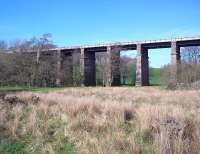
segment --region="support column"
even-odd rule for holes
[[[106,86],[119,86],[121,85],[120,76],[120,49],[118,48],[111,48],[109,45],[107,48],[107,69],[108,67],[107,73],[107,77]]]
[[[177,44],[177,42],[171,42],[171,76],[170,78],[171,82],[176,83],[177,83],[177,77],[179,64],[181,63],[180,58],[181,60],[180,52],[180,48]]]
[[[149,84],[149,68],[148,53],[148,49],[143,47],[142,44],[137,44],[137,49],[136,66],[136,86],[148,86]]]
[[[63,83],[63,85],[68,86],[73,86],[73,58],[72,54],[74,53],[68,52],[65,53],[64,51],[62,58],[62,63],[61,61],[62,67],[61,65],[62,71],[61,69],[62,74],[61,83]]]
[[[62,71],[61,73],[62,67],[62,55],[61,50],[57,50],[57,69],[56,82],[56,86],[60,87],[61,85]]]
[[[38,49],[37,52],[37,62],[36,60],[37,64],[39,64],[40,56],[40,49]]]
[[[83,86],[96,86],[96,71],[95,56],[95,52],[91,51],[88,51],[83,48],[84,49],[81,49],[80,65],[81,77],[81,81],[82,79],[81,84]]]

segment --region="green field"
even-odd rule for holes
[[[24,91],[39,92],[46,93],[54,91],[56,91],[64,89],[65,88],[54,88],[50,87],[52,88],[48,87],[43,88],[39,87],[31,87],[17,86],[3,86],[1,87],[0,88],[0,92],[9,92]]]
[[[160,68],[150,68],[149,71],[150,77],[149,75],[150,85],[153,86],[161,86],[161,77],[160,70],[161,72]],[[135,79],[136,81],[135,75],[136,77],[135,71],[131,72],[130,73],[126,81],[125,80],[125,85],[131,86],[135,84]]]
[[[153,85],[157,86],[161,85],[161,81],[160,68],[151,68],[150,71],[150,85],[155,86]]]

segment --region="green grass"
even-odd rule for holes
[[[35,144],[38,141],[35,141],[35,138],[31,136],[28,136],[12,140],[13,139],[0,139],[0,154],[27,154],[31,153],[35,154],[42,153],[44,152],[41,152],[43,147],[42,146],[42,145],[46,145],[47,143],[51,144],[56,152],[60,154],[74,154],[75,152],[75,148],[74,144],[70,143],[67,138],[61,137],[58,135],[52,139],[54,140],[52,141],[45,140],[45,143],[41,138],[41,143]]]
[[[0,92],[13,92],[24,91],[37,92],[46,93],[50,92],[65,89],[63,88],[52,88],[46,87],[48,88],[33,87],[16,86],[3,86],[1,87],[0,88]]]
[[[64,128],[66,127],[67,123],[63,122],[59,117],[52,118],[48,113],[40,112],[38,112],[36,117],[37,127],[37,131],[41,133],[37,134],[32,133],[34,132],[28,132],[27,134],[21,135],[18,136],[13,138],[14,137],[10,134],[6,134],[3,129],[0,135],[0,154],[30,154],[28,153],[37,154],[48,153],[46,150],[47,145],[51,145],[51,146],[53,150],[54,151],[59,154],[74,154],[75,152],[75,146],[70,140],[69,136],[64,135]],[[20,120],[18,124],[18,128],[19,130],[23,128],[23,124],[25,124],[23,119]],[[25,110],[30,114],[31,114],[31,110]],[[28,116],[23,116],[23,118],[27,117]]]
[[[161,85],[161,79],[160,68],[150,68],[150,85],[154,86],[158,86]]]
[[[0,153],[5,154],[23,154],[27,153],[25,151],[25,144],[18,142],[10,143],[12,142],[8,143],[10,142],[5,143],[7,142],[3,143],[1,143],[0,146]]]
[[[149,75],[150,85],[153,86],[161,86],[161,79],[160,68],[151,68],[149,69],[150,77]],[[135,82],[136,78],[135,80],[135,75],[137,74],[133,73],[132,74],[128,76],[127,80],[125,81],[125,85],[121,85],[124,86],[132,86]],[[122,84],[122,81],[121,82]]]

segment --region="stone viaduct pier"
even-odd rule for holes
[[[200,37],[187,37],[183,38],[179,38],[168,40],[170,39],[157,40],[141,41],[137,41],[121,43],[101,44],[93,45],[79,46],[62,48],[58,48],[50,49],[47,51],[42,51],[38,52],[37,56],[39,60],[41,52],[50,53],[55,53],[57,60],[57,86],[61,86],[62,79],[61,75],[62,67],[64,60],[68,60],[67,61],[73,65],[73,61],[72,59],[73,53],[80,53],[80,70],[81,74],[82,86],[96,86],[95,53],[98,52],[107,52],[107,72],[106,77],[107,75],[107,81],[106,86],[120,86],[120,51],[137,50],[136,63],[136,86],[149,86],[149,71],[148,50],[150,49],[167,48],[171,48],[171,67],[172,65],[171,78],[176,81],[177,66],[180,62],[180,47],[196,46],[200,46]],[[71,74],[73,69],[68,73]]]

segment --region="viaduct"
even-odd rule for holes
[[[177,67],[181,61],[180,52],[180,47],[196,46],[200,46],[200,37],[183,37],[185,38],[167,39],[159,40],[139,41],[120,43],[103,44],[71,47],[59,48],[50,49],[47,51],[37,51],[37,60],[39,60],[41,55],[46,53],[47,56],[49,52],[50,53],[55,53],[57,60],[57,78],[56,82],[57,86],[61,86],[62,80],[61,73],[63,66],[64,61],[69,61],[67,62],[73,64],[72,57],[73,53],[80,53],[80,70],[81,74],[82,86],[95,86],[96,84],[95,56],[95,52],[106,52],[107,56],[106,58],[107,64],[107,81],[106,86],[120,86],[120,51],[135,50],[137,51],[136,62],[136,86],[149,86],[149,68],[148,53],[148,49],[167,48],[171,48],[171,67],[172,65],[171,74],[171,79],[176,81]],[[70,73],[72,76],[72,70],[68,73]]]

